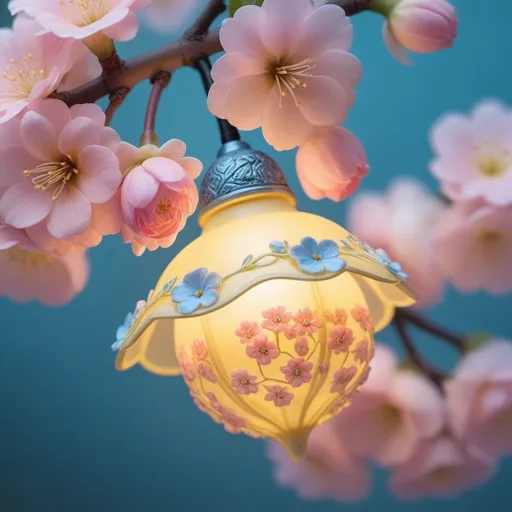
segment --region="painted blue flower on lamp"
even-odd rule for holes
[[[126,316],[124,323],[120,326],[118,328],[116,332],[116,341],[111,347],[114,352],[119,351],[125,338],[129,331],[133,323],[134,319],[134,315],[130,311]]]
[[[295,260],[302,271],[312,274],[318,274],[325,271],[332,272],[339,272],[346,266],[346,262],[339,258],[339,247],[333,240],[323,240],[319,242],[310,237],[304,237],[299,244],[291,248],[289,253],[291,258]]]
[[[218,299],[219,295],[217,289],[221,281],[221,276],[213,272],[209,272],[207,268],[201,268],[195,270],[184,277],[182,283],[171,290],[171,297],[174,302],[178,304],[177,307],[178,311],[183,314],[189,314],[202,307],[205,308],[214,304]]]
[[[392,261],[387,253],[382,249],[378,249],[374,251],[374,257],[385,267],[392,273],[401,279],[406,280],[411,276],[405,272],[404,272],[400,264]]]

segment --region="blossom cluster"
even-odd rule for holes
[[[389,488],[400,499],[411,501],[430,496],[447,497],[483,483],[492,476],[501,457],[512,452],[511,420],[512,380],[512,342],[494,338],[465,355],[444,387],[443,393],[422,375],[400,364],[395,353],[386,345],[377,345],[369,377],[350,406],[329,422],[315,429],[311,435],[305,460],[301,462],[293,461],[279,445],[269,442],[267,453],[274,464],[274,477],[281,486],[295,489],[303,499],[330,498],[342,502],[363,500],[369,493],[371,486],[370,462],[389,470]]]

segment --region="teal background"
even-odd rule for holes
[[[328,501],[311,503],[300,501],[293,492],[275,487],[262,442],[230,435],[195,408],[181,379],[159,378],[140,369],[117,374],[110,348],[117,327],[139,299],[145,297],[170,259],[200,233],[194,217],[172,248],[137,258],[114,236],[90,252],[93,274],[86,290],[67,307],[50,310],[36,304],[19,306],[0,299],[0,512],[127,512],[264,511],[296,511],[331,512],[341,506]],[[362,139],[373,168],[362,188],[383,189],[396,174],[414,174],[435,188],[426,166],[431,156],[427,134],[436,117],[450,109],[468,110],[484,97],[498,97],[512,105],[512,74],[510,70],[512,3],[490,2],[455,1],[460,19],[460,35],[452,51],[416,58],[416,67],[406,68],[394,61],[384,48],[381,36],[382,19],[370,14],[356,16],[354,52],[363,63],[364,75],[347,126]],[[176,136],[187,142],[190,153],[208,164],[214,159],[218,144],[215,122],[207,111],[199,79],[191,69],[177,71],[161,108],[157,127],[162,141]],[[486,296],[463,296],[449,290],[444,304],[430,313],[432,317],[457,331],[491,331],[512,338],[511,299]],[[414,506],[415,512],[459,510],[469,512],[506,503],[511,495],[512,463],[505,460],[492,482],[453,501],[425,501]],[[299,198],[301,208],[343,223],[346,205],[309,201],[300,190],[294,171],[294,152],[275,154],[265,144],[258,131],[244,137],[255,147],[268,151],[281,164]],[[140,134],[148,90],[145,84],[133,91],[113,123],[124,139],[136,144]],[[409,511],[413,506],[397,502],[387,491],[384,472],[376,474],[373,496],[362,504],[344,506],[346,510],[375,511]],[[119,46],[124,57],[161,45],[167,40],[143,29],[136,41]],[[425,351],[448,366],[454,355],[430,339],[419,339]],[[384,332],[379,340],[394,343],[393,333]],[[5,7],[1,19],[4,25],[10,24]]]

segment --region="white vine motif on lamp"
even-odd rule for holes
[[[269,245],[270,251],[257,257],[250,254],[243,261],[239,269],[224,276],[204,268],[198,268],[185,275],[181,283],[176,286],[177,278],[174,278],[165,284],[153,298],[153,289],[149,295],[147,301],[138,301],[134,314],[128,314],[123,325],[118,328],[115,343],[111,346],[114,351],[122,350],[124,341],[136,325],[142,313],[163,298],[169,297],[176,305],[179,314],[188,315],[202,308],[209,308],[219,300],[219,291],[225,281],[241,273],[272,265],[281,259],[287,259],[303,272],[311,275],[334,274],[342,272],[347,264],[342,256],[347,255],[354,256],[381,265],[403,281],[410,276],[404,272],[399,264],[390,260],[388,255],[381,249],[376,250],[352,235],[350,235],[338,245],[334,240],[322,240],[318,243],[313,237],[303,237],[299,244],[290,247],[287,241],[272,240]]]

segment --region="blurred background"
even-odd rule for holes
[[[118,237],[106,238],[99,247],[90,251],[92,273],[88,288],[67,307],[52,310],[36,304],[20,306],[0,298],[0,512],[184,511],[216,510],[253,512],[263,510],[330,512],[342,507],[334,502],[303,502],[291,491],[279,489],[272,480],[272,466],[266,458],[264,442],[228,434],[195,407],[181,378],[160,378],[137,368],[122,374],[115,371],[110,345],[115,341],[115,331],[137,300],[145,297],[169,261],[200,232],[193,217],[172,248],[136,258]],[[355,37],[353,52],[363,63],[364,75],[347,125],[365,144],[372,169],[362,188],[383,190],[394,177],[410,173],[435,188],[427,167],[431,154],[427,133],[438,116],[450,110],[468,111],[483,98],[494,97],[512,105],[512,73],[509,66],[512,43],[509,25],[512,3],[454,0],[460,20],[460,34],[453,50],[415,59],[416,65],[409,69],[395,62],[384,47],[381,34],[382,19],[369,13],[354,17]],[[188,153],[201,159],[207,167],[214,159],[219,145],[215,121],[208,113],[200,81],[193,69],[178,70],[165,96],[158,120],[159,139],[180,138],[188,144]],[[512,461],[505,461],[491,483],[451,501],[425,501],[412,505],[399,502],[387,491],[384,473],[376,472],[373,495],[365,503],[342,506],[347,510],[373,511],[382,510],[448,511],[454,509],[469,511],[506,504],[512,477]],[[451,329],[462,332],[487,331],[512,339],[511,299],[484,295],[462,296],[449,289],[444,303],[427,314]],[[294,152],[276,153],[264,143],[259,131],[243,136],[252,145],[269,153],[283,167],[303,209],[343,224],[346,205],[311,201],[301,191],[294,170]],[[140,135],[149,87],[144,84],[132,92],[113,122],[123,139],[136,144]],[[144,28],[135,40],[118,47],[124,58],[159,46],[178,35],[157,36]],[[448,367],[453,356],[435,341],[417,338],[424,351]],[[380,334],[377,341],[395,344],[394,333],[388,330]],[[11,25],[7,7],[0,8],[2,26]]]

